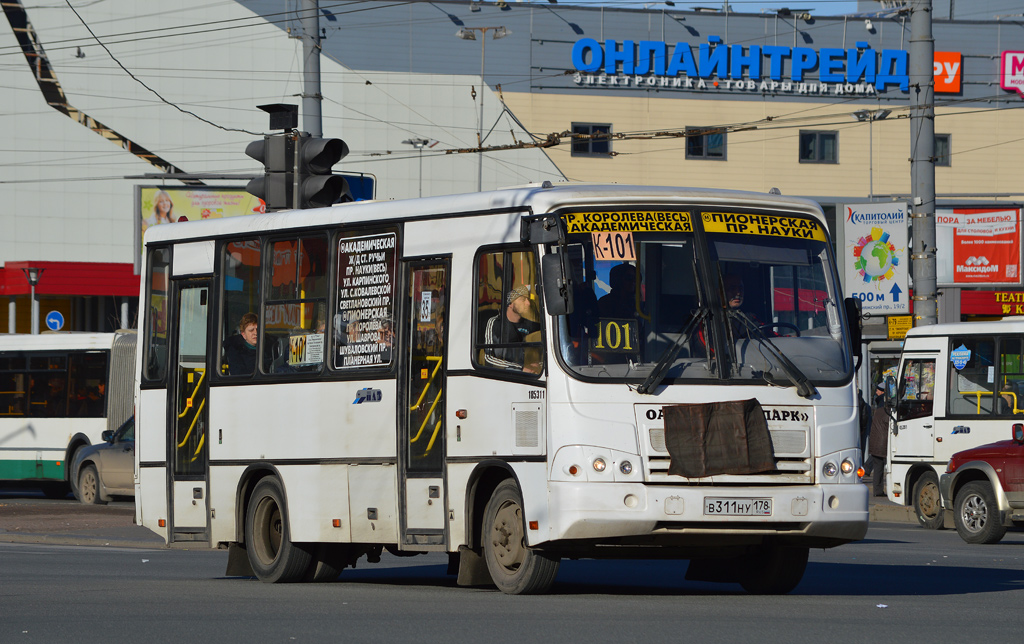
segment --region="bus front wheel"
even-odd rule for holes
[[[560,558],[526,547],[521,495],[515,482],[509,479],[497,486],[486,507],[482,534],[484,558],[492,580],[500,591],[507,594],[541,594],[548,590],[556,579]]]
[[[922,527],[937,530],[942,529],[944,522],[944,511],[942,507],[938,484],[938,477],[932,470],[921,475],[915,483],[913,490],[913,505],[916,517]]]
[[[310,567],[313,558],[307,549],[290,541],[285,511],[283,488],[276,478],[267,476],[256,485],[247,508],[245,528],[246,549],[253,571],[261,581],[271,583],[283,583],[301,581]]]

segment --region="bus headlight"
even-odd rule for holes
[[[605,471],[607,465],[603,458],[598,457],[594,459],[593,463],[593,467],[596,472],[601,472]]]
[[[633,468],[631,462],[627,460],[623,460],[620,464],[619,470],[625,475],[631,474]]]
[[[855,470],[853,462],[849,459],[846,459],[841,463],[840,468],[844,475],[849,475]]]
[[[837,473],[838,469],[835,463],[831,461],[829,461],[824,464],[822,468],[822,472],[825,476],[830,478],[834,477]]]

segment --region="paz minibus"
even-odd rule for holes
[[[137,521],[175,545],[228,548],[228,574],[253,575],[268,582],[332,580],[362,557],[445,552],[461,585],[491,584],[510,594],[546,592],[554,581],[562,558],[675,558],[688,561],[687,578],[738,583],[752,593],[786,593],[801,581],[810,548],[828,548],[863,538],[868,525],[867,490],[859,481],[858,419],[853,358],[859,351],[856,302],[842,297],[825,220],[817,203],[783,196],[729,191],[546,183],[484,193],[338,206],[155,227],[146,231],[137,402]]]
[[[921,525],[934,530],[944,527],[944,511],[940,499],[939,479],[952,455],[962,450],[1005,439],[1011,433],[1011,425],[1024,421],[1024,318],[1012,317],[997,321],[942,324],[916,327],[908,331],[903,347],[897,380],[894,418],[890,425],[886,470],[886,490],[890,501],[912,506]]]

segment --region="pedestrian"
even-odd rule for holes
[[[889,424],[890,418],[884,404],[884,397],[881,383],[876,390],[876,408],[873,412],[868,443],[868,452],[871,458],[871,466],[872,488],[874,496],[886,496],[884,483],[885,471],[885,464],[888,445]]]

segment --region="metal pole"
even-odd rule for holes
[[[35,284],[31,282],[30,287],[31,311],[31,334],[35,335],[39,334],[39,326],[38,311],[39,313],[38,302],[36,301],[35,288]]]
[[[481,81],[480,104],[480,112],[478,124],[478,146],[481,150],[478,154],[478,192],[482,191],[482,168],[483,164],[482,137],[482,129],[484,114],[484,96],[487,86],[484,79],[485,65],[485,48],[487,28],[483,28],[481,32]]]
[[[302,104],[303,124],[305,131],[309,132],[312,137],[322,137],[323,132],[322,123],[322,102],[320,75],[320,65],[319,0],[303,0],[301,17],[303,52],[303,83]]]
[[[934,132],[934,77],[933,73],[934,43],[932,32],[932,0],[912,0],[910,4],[911,12],[911,33],[909,51],[909,76],[911,99],[911,145],[912,203],[911,210],[913,243],[911,253],[913,284],[914,320],[915,326],[937,324],[935,197]]]
[[[873,130],[874,114],[872,114],[868,121],[869,125],[869,199],[873,199]]]
[[[418,179],[419,187],[419,192],[418,196],[422,198],[422,151],[423,147],[422,145],[418,147],[419,161],[419,181]]]

